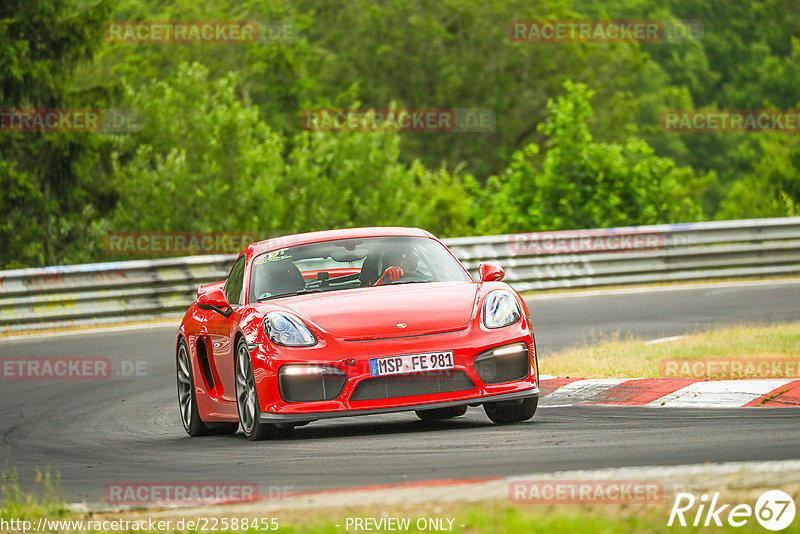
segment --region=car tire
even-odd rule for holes
[[[236,422],[227,422],[209,423],[202,421],[198,409],[192,367],[187,342],[182,338],[179,343],[176,355],[176,371],[179,407],[181,418],[185,431],[191,436],[217,435],[232,434],[236,433],[240,424]]]
[[[425,410],[417,410],[416,415],[423,421],[435,421],[463,416],[467,411],[468,406],[464,405],[462,406],[457,406],[433,409]]]
[[[538,397],[530,397],[520,400],[488,403],[484,403],[484,409],[486,414],[491,421],[496,424],[511,424],[521,422],[532,418],[535,413],[538,406]]]
[[[255,441],[289,437],[293,431],[293,425],[281,426],[260,422],[260,406],[255,385],[254,375],[250,353],[244,338],[239,338],[236,348],[235,367],[235,388],[237,404],[241,427],[248,440]]]

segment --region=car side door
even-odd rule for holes
[[[225,401],[235,402],[234,338],[243,300],[243,290],[246,255],[242,254],[237,260],[232,267],[224,286],[226,297],[232,308],[232,313],[227,317],[219,313],[215,313],[206,321],[207,332],[211,346],[211,359],[220,379],[222,386],[221,398]]]

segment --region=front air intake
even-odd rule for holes
[[[287,402],[304,402],[330,400],[336,399],[341,393],[347,380],[347,376],[344,371],[335,367],[325,366],[285,365],[279,370],[278,377],[279,388],[282,399]]]
[[[521,380],[528,376],[530,367],[530,356],[527,345],[523,343],[517,343],[496,348],[481,354],[475,358],[474,367],[479,377],[487,384],[496,384]]]
[[[355,401],[383,399],[410,396],[463,391],[475,388],[474,384],[467,374],[459,370],[429,372],[407,375],[400,375],[365,379],[358,384],[350,398]]]

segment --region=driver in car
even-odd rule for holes
[[[408,277],[416,272],[419,264],[419,258],[415,251],[408,251],[404,253],[397,251],[389,251],[384,258],[386,268],[374,285],[381,285],[395,282],[403,278]]]

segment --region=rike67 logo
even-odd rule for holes
[[[703,493],[698,500],[693,494],[681,492],[677,494],[667,525],[694,526],[722,526],[726,523],[733,527],[740,527],[746,525],[753,518],[764,528],[773,531],[780,531],[785,529],[793,523],[796,512],[795,503],[790,495],[780,490],[771,490],[762,494],[757,500],[754,508],[747,504],[720,504],[719,499],[720,493],[714,493],[709,502],[709,495]]]

